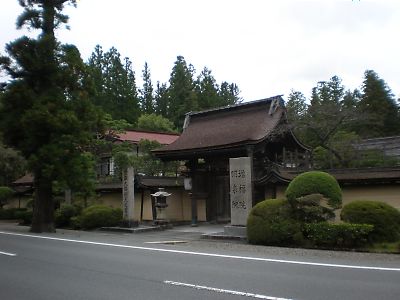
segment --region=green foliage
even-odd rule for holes
[[[11,188],[4,186],[0,186],[0,208],[2,208],[6,203],[7,205],[8,200],[11,198],[14,193],[14,192]]]
[[[300,224],[293,219],[291,215],[291,208],[286,200],[276,199],[269,199],[261,202],[254,206],[251,211],[247,221],[247,235],[249,242],[253,244],[272,245],[291,245],[299,242],[302,238],[301,233]]]
[[[364,117],[359,121],[358,128],[360,134],[363,138],[374,137],[391,136],[400,134],[400,113],[399,106],[396,102],[390,89],[383,79],[379,78],[378,74],[372,70],[367,70],[364,74],[364,81],[362,87],[362,96],[357,106],[359,111]]]
[[[154,113],[155,109],[155,101],[153,93],[153,86],[152,86],[150,70],[148,65],[146,61],[142,73],[143,83],[143,87],[140,91],[140,95],[139,99],[140,101],[141,111],[146,114],[150,114]]]
[[[8,185],[12,183],[12,182],[25,174],[27,165],[26,164],[26,160],[22,157],[20,153],[12,148],[6,147],[0,143],[0,185]]]
[[[72,220],[75,226],[78,226],[84,229],[92,229],[96,228],[103,227],[117,226],[122,220],[122,210],[119,208],[112,208],[107,206],[101,205],[93,205],[83,210],[81,215],[77,218],[73,219]]]
[[[361,140],[359,136],[353,132],[338,131],[332,138],[329,143],[329,147],[335,150],[341,158],[340,162],[329,150],[319,146],[313,150],[313,156],[314,168],[319,169],[346,168],[379,167],[393,166],[399,164],[400,164],[400,160],[395,157],[386,156],[382,150],[374,149],[370,149],[366,150],[357,148],[357,145]]]
[[[88,67],[91,77],[94,81],[94,86],[95,94],[91,99],[93,103],[102,108],[102,110],[110,114],[112,118],[118,120],[123,119],[130,123],[135,124],[140,113],[139,102],[136,85],[136,81],[132,63],[127,57],[123,61],[119,52],[115,47],[110,48],[108,52],[103,52],[102,47],[97,44],[89,60]]]
[[[156,87],[154,99],[155,103],[155,113],[162,116],[166,118],[169,116],[169,106],[170,108],[169,100],[167,84],[165,83],[160,83],[158,80]]]
[[[383,202],[375,201],[360,200],[358,201],[354,201],[344,206],[341,215],[341,219],[346,222],[361,224],[370,224],[374,226],[374,229],[371,235],[372,240],[376,242],[386,242],[397,241],[400,237],[400,212],[395,208]]]
[[[218,93],[218,86],[214,77],[209,69],[205,67],[201,72],[196,82],[195,88],[200,109],[205,110],[220,106],[220,97]]]
[[[97,132],[103,131],[102,114],[89,102],[92,91],[91,79],[76,47],[72,45],[62,45],[57,41],[55,32],[59,25],[66,22],[68,18],[61,14],[65,4],[76,4],[75,0],[57,1],[40,1],[19,1],[25,9],[19,20],[20,25],[28,24],[28,29],[40,29],[39,35],[35,38],[23,37],[8,44],[6,48],[8,56],[2,59],[2,66],[12,79],[8,82],[2,97],[2,104],[0,112],[0,125],[5,144],[21,152],[28,162],[28,167],[35,177],[35,216],[31,230],[35,232],[54,231],[53,216],[54,212],[52,195],[53,181],[63,182],[69,187],[89,177],[87,171],[90,164],[86,149],[91,147]],[[26,12],[35,11],[34,15]]]
[[[360,156],[359,152],[355,147],[358,142],[360,142],[360,138],[355,132],[337,131],[332,137],[328,143],[328,149],[327,149],[320,146],[314,149],[313,155],[314,159],[314,166],[319,169],[338,168],[349,167],[353,167],[357,161]],[[329,149],[334,149],[338,155],[336,157]],[[337,158],[340,157],[340,160]]]
[[[400,165],[400,159],[393,157],[385,155],[385,154],[382,150],[374,149],[368,149],[370,150],[366,150],[360,151],[360,157],[358,160],[354,161],[353,166],[356,167],[392,167],[398,165]]]
[[[342,193],[339,185],[335,178],[329,174],[324,172],[316,171],[309,171],[311,172],[306,172],[299,175],[291,181],[285,193],[288,200],[295,208],[296,206],[296,200],[297,198],[313,194],[320,194],[324,196],[327,200],[329,206],[333,208],[337,208],[341,207],[342,201]]]
[[[187,64],[183,56],[178,56],[175,62],[170,76],[168,92],[169,102],[169,111],[168,118],[173,122],[175,127],[182,128],[184,119],[186,113],[192,111],[196,111],[199,109],[197,97],[194,88],[195,86],[193,78],[194,72],[195,71],[192,65],[187,65]]]
[[[156,141],[152,141],[143,139],[138,143],[140,154],[138,155],[132,152],[131,145],[127,143],[125,143],[115,146],[113,152],[114,161],[116,166],[117,172],[118,173],[130,166],[134,167],[136,173],[142,173],[148,175],[157,175],[171,173],[175,174],[177,166],[179,162],[164,163],[160,160],[155,157],[151,151],[161,147],[161,144]]]
[[[33,215],[33,211],[31,210],[25,210],[23,211],[19,211],[15,212],[15,219],[16,219],[20,220],[20,224],[23,225],[28,225],[32,224]]]
[[[60,208],[61,209],[56,210],[55,215],[55,222],[57,227],[69,227],[71,224],[71,218],[78,215],[78,210],[74,205],[68,204],[62,204]]]
[[[333,224],[325,222],[320,223],[312,223],[304,224],[303,233],[306,239],[312,242],[312,244],[319,247],[340,248],[352,248],[364,246],[369,243],[369,237],[375,226],[364,224],[351,224],[347,223],[337,224]]]
[[[320,222],[329,220],[335,218],[334,209],[326,205],[326,199],[320,194],[311,194],[300,197],[296,198],[291,204],[293,209],[293,214],[297,220],[300,220],[307,223],[310,222]]]
[[[138,121],[138,125],[137,127],[142,130],[154,131],[159,132],[166,132],[173,133],[177,132],[173,129],[174,125],[172,122],[165,118],[160,115],[158,115],[151,113],[153,114],[144,114],[139,117]]]
[[[22,211],[23,212],[27,210],[24,208],[12,208],[4,209],[0,208],[0,220],[8,220],[19,219],[15,216],[17,216],[17,213]]]

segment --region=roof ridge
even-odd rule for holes
[[[276,95],[271,97],[245,102],[240,103],[232,105],[225,106],[201,111],[190,112],[186,113],[186,116],[189,116],[200,115],[215,112],[226,110],[234,109],[239,107],[255,105],[261,103],[267,102],[271,102],[276,99],[283,100],[282,98],[283,94],[279,95]]]

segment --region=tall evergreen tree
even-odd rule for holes
[[[155,95],[155,108],[156,114],[160,115],[166,118],[169,116],[169,101],[167,84],[165,83],[161,83],[158,81],[156,86]]]
[[[196,82],[196,88],[195,88],[197,96],[198,104],[200,110],[204,110],[213,108],[223,106],[222,101],[220,101],[220,97],[218,93],[219,88],[214,77],[209,69],[205,67],[201,72]]]
[[[362,94],[361,99],[358,104],[359,111],[365,115],[364,119],[360,121],[359,127],[360,135],[363,137],[378,137],[395,135],[400,134],[400,124],[399,107],[395,100],[391,91],[383,79],[379,78],[378,74],[372,70],[367,70],[364,74],[364,81],[362,87]]]
[[[140,104],[142,113],[149,114],[151,114],[155,112],[154,103],[153,86],[151,81],[151,77],[150,70],[146,61],[142,73],[143,83],[143,87],[140,91],[141,96],[140,97]]]
[[[22,37],[6,45],[8,55],[0,59],[1,65],[13,79],[7,85],[3,95],[0,116],[0,124],[6,144],[20,151],[28,161],[29,169],[34,175],[35,196],[34,201],[34,211],[31,232],[54,232],[54,216],[53,187],[54,181],[64,183],[73,189],[89,179],[88,175],[93,169],[91,156],[83,149],[93,141],[100,122],[100,115],[93,107],[88,99],[89,78],[86,73],[86,68],[76,47],[69,45],[62,45],[55,39],[55,30],[68,21],[68,17],[61,13],[65,5],[76,4],[76,0],[60,0],[56,1],[42,0],[19,0],[20,5],[25,9],[16,22],[19,28],[25,25],[30,29],[41,30],[37,38]]]
[[[101,107],[106,112],[111,115],[113,119],[123,119],[133,124],[137,122],[140,112],[139,102],[136,84],[135,74],[133,70],[132,63],[128,58],[121,59],[121,55],[114,46],[108,52],[103,52],[101,46],[96,46],[94,51],[89,59],[88,64],[91,75],[94,81],[95,95],[92,102]]]
[[[287,113],[287,117],[292,130],[294,131],[296,136],[303,140],[304,140],[304,128],[302,128],[302,125],[306,116],[308,106],[306,102],[306,97],[300,91],[291,90],[290,95],[289,93],[288,100],[286,105]]]
[[[94,91],[92,98],[93,103],[100,107],[105,107],[108,100],[105,94],[105,87],[104,76],[105,62],[103,49],[100,45],[96,45],[96,46],[89,59],[87,64],[89,73],[93,83]]]
[[[221,106],[225,106],[237,104],[242,102],[243,100],[240,96],[240,90],[238,86],[234,83],[229,83],[225,81],[223,81],[220,86],[218,93],[220,97]]]
[[[169,102],[169,111],[168,118],[174,123],[175,127],[181,129],[183,126],[184,119],[187,112],[198,110],[199,106],[194,88],[194,79],[193,81],[194,70],[193,66],[187,64],[183,56],[178,56],[174,64],[169,81],[170,85],[168,90]]]

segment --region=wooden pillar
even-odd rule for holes
[[[283,147],[282,154],[282,162],[284,167],[286,167],[286,151],[285,147]]]
[[[196,177],[197,163],[197,159],[192,159],[190,162],[190,172],[192,180],[192,192],[190,193],[191,205],[191,226],[197,226],[198,219],[197,210],[197,198],[195,194],[198,187],[197,186]]]

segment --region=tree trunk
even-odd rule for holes
[[[41,172],[35,172],[35,178],[34,183],[35,191],[34,206],[32,223],[30,231],[35,233],[48,232],[55,232],[54,219],[54,205],[52,193],[52,185],[51,180],[43,177],[42,176]]]

